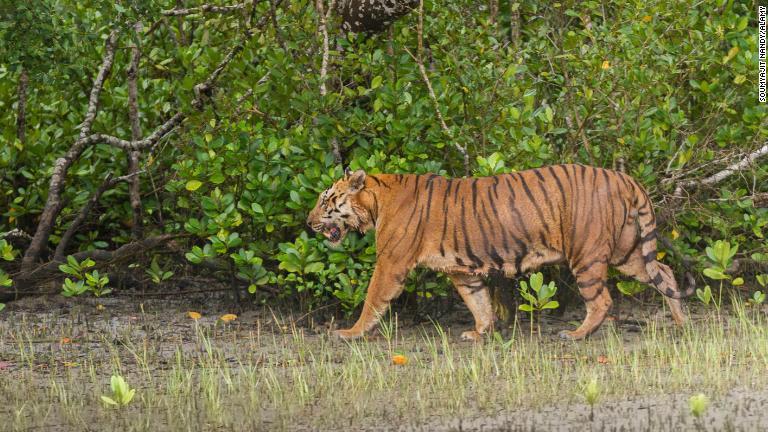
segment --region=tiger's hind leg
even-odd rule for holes
[[[454,284],[457,290],[469,309],[473,316],[475,321],[475,329],[463,332],[461,336],[463,340],[477,341],[481,339],[482,335],[492,330],[495,319],[492,307],[490,293],[484,282],[480,276],[457,273],[453,273],[448,275]]]
[[[602,323],[605,319],[612,305],[612,301],[607,284],[607,260],[598,259],[582,265],[577,265],[573,267],[573,272],[576,278],[580,293],[585,301],[587,314],[581,325],[575,331],[560,331],[559,336],[564,339],[577,340],[582,339],[594,332]]]
[[[647,272],[645,263],[642,256],[641,248],[638,247],[633,250],[624,263],[614,267],[623,274],[631,277],[642,283],[648,284],[652,284],[651,279]],[[686,316],[682,308],[682,304],[680,299],[676,299],[665,296],[664,297],[670,309],[672,317],[677,325],[683,325],[686,320]],[[675,279],[671,269],[666,265],[656,261],[656,265],[658,266],[660,271],[670,277],[668,279],[674,281]],[[676,291],[678,290],[676,284],[670,287]]]

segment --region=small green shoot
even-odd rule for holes
[[[647,285],[640,283],[636,281],[619,281],[616,285],[618,290],[624,295],[633,296],[642,292],[647,288]]]
[[[546,309],[555,309],[559,307],[559,303],[555,300],[551,300],[557,290],[554,280],[545,285],[542,273],[538,272],[531,275],[529,279],[530,284],[525,281],[520,281],[520,295],[529,303],[518,306],[520,310],[530,313],[531,323],[531,336],[533,334],[534,311],[542,311]]]
[[[712,294],[711,289],[709,285],[707,285],[702,289],[698,288],[697,290],[696,288],[696,295],[699,300],[706,305],[709,305],[712,300]]]
[[[693,396],[689,400],[689,409],[691,414],[698,419],[701,417],[706,410],[709,404],[709,399],[702,392]]]
[[[90,273],[86,270],[96,265],[92,259],[86,259],[79,263],[73,256],[67,256],[67,264],[60,264],[59,269],[64,273],[74,276],[75,279],[66,278],[62,287],[62,295],[68,297],[78,296],[87,292],[91,291],[96,297],[100,297],[113,291],[106,287],[109,282],[109,277],[105,274],[100,274],[97,269]]]
[[[751,304],[758,305],[764,303],[766,296],[764,291],[759,290],[754,292],[751,299],[749,300]],[[760,274],[756,276],[757,283],[764,289],[768,287],[768,275],[764,274]]]
[[[2,270],[0,268],[0,287],[8,287],[12,286],[13,282],[9,275]]]
[[[103,275],[98,272],[98,270],[93,271],[85,274],[87,287],[96,297],[100,297],[107,294],[113,291],[105,286],[109,283],[109,277],[105,274]]]
[[[590,407],[590,421],[593,421],[594,417],[594,407],[598,401],[601,392],[600,387],[598,383],[597,378],[593,377],[587,382],[583,385],[582,390],[582,395],[587,403]]]
[[[6,261],[13,261],[15,257],[16,253],[14,250],[12,245],[8,243],[5,239],[0,239],[0,258]]]
[[[90,259],[86,259],[80,263],[71,255],[67,257],[67,263],[59,265],[59,270],[66,274],[74,276],[78,279],[83,280],[85,277],[85,270],[95,265],[94,261]]]
[[[101,400],[109,406],[118,407],[122,407],[127,405],[133,400],[135,393],[135,389],[131,389],[122,376],[116,375],[111,376],[111,387],[112,393],[111,397],[102,395]]]
[[[175,274],[171,271],[166,271],[160,267],[157,261],[157,257],[153,257],[150,268],[145,270],[148,275],[150,276],[153,283],[158,284],[171,278]]]
[[[708,278],[719,281],[718,299],[714,304],[719,312],[722,302],[723,280],[729,280],[733,286],[743,285],[744,281],[740,277],[734,279],[729,275],[726,272],[733,262],[733,258],[737,252],[739,248],[738,244],[731,246],[730,242],[721,240],[717,240],[714,245],[705,249],[707,257],[709,261],[709,266],[703,270],[703,274]]]
[[[88,291],[88,288],[83,281],[74,281],[70,278],[66,278],[62,287],[62,296],[69,297],[78,296]]]

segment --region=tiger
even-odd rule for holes
[[[345,171],[344,176],[322,192],[307,219],[308,228],[322,234],[331,245],[338,245],[348,232],[375,230],[376,262],[359,318],[350,328],[334,331],[335,335],[343,339],[359,338],[375,326],[392,301],[402,292],[409,270],[419,266],[446,273],[474,318],[474,328],[461,334],[462,339],[476,341],[492,331],[496,319],[485,277],[494,271],[510,277],[534,271],[542,266],[566,264],[575,278],[578,290],[586,305],[586,317],[577,329],[560,331],[559,336],[569,340],[581,340],[600,328],[613,303],[607,284],[609,266],[642,283],[648,284],[664,295],[674,322],[682,326],[686,319],[680,300],[694,293],[695,281],[689,272],[685,274],[687,288],[680,292],[672,270],[657,259],[657,231],[654,210],[646,190],[632,177],[622,172],[578,164],[563,164],[485,177],[448,178],[435,174],[368,174],[363,170]]]

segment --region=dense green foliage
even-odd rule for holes
[[[285,294],[304,293],[304,300],[337,298],[350,309],[361,301],[375,261],[374,236],[351,236],[337,249],[304,232],[304,221],[318,194],[342,174],[331,150],[336,142],[346,165],[372,172],[434,172],[451,176],[464,175],[463,161],[454,142],[469,150],[473,175],[486,175],[562,162],[578,162],[607,167],[623,167],[649,189],[666,222],[665,231],[677,230],[676,247],[705,263],[704,248],[720,238],[741,246],[736,257],[765,258],[766,244],[762,229],[768,222],[768,210],[755,205],[750,197],[767,190],[765,161],[686,201],[671,201],[675,178],[699,178],[723,168],[728,162],[766,142],[768,106],[757,101],[756,2],[712,1],[586,2],[502,2],[498,23],[492,22],[487,10],[474,1],[424,2],[424,59],[448,132],[442,129],[412,53],[417,53],[417,13],[397,21],[390,35],[343,35],[331,19],[331,47],[326,96],[320,93],[322,42],[312,1],[286,1],[277,11],[278,32],[269,20],[224,72],[212,105],[192,115],[179,130],[143,156],[142,192],[147,227],[154,232],[188,232],[194,236],[187,254],[189,264],[220,259],[254,290],[263,284],[278,285]],[[128,8],[100,1],[47,0],[2,10],[0,63],[0,233],[16,227],[32,233],[44,203],[53,163],[75,140],[109,28],[123,29],[114,68],[101,96],[101,110],[92,130],[130,138],[125,73],[132,43],[140,44],[139,105],[143,133],[149,133],[179,107],[191,112],[192,87],[208,75],[251,21],[249,14],[199,14],[152,25],[172,3]],[[70,171],[65,196],[67,203],[53,237],[54,243],[107,173],[125,174],[125,154],[116,148],[100,145],[90,148]],[[78,234],[76,249],[113,248],[130,241],[130,210],[125,183],[102,197],[98,212]],[[29,71],[26,144],[16,139],[17,80],[22,66]],[[519,9],[521,38],[511,39],[509,10]],[[407,288],[431,294],[445,289],[440,279]],[[131,24],[139,19],[145,23],[140,38],[132,35]],[[255,17],[267,16],[269,4],[257,2]]]

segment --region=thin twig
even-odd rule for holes
[[[225,6],[220,6],[205,4],[198,7],[186,8],[178,8],[162,11],[161,14],[165,16],[183,16],[202,13],[219,13],[223,14],[238,11],[243,9],[248,5],[247,1],[242,3]]]
[[[131,137],[133,141],[141,139],[141,132],[138,105],[138,92],[137,87],[139,63],[141,52],[138,43],[131,50],[131,58],[127,72],[128,100],[128,112],[131,129]],[[134,175],[129,182],[129,199],[132,210],[132,235],[134,239],[140,239],[142,236],[142,206],[140,192],[140,179],[138,175]],[[140,151],[128,151],[128,174],[139,172]],[[137,41],[141,39],[142,26],[141,22],[138,22],[134,25]]]
[[[469,156],[466,149],[458,143],[454,141],[451,132],[443,118],[438,102],[425,68],[422,61],[416,57],[405,47],[406,52],[416,61],[423,80],[427,86],[429,94],[435,108],[437,117],[441,127],[444,132],[452,142],[454,146],[463,156],[465,175],[470,176],[469,160]]]
[[[276,8],[274,0],[268,0],[270,8],[270,16],[275,33],[275,37],[282,50],[286,53],[288,52],[287,48],[280,29],[278,24],[277,17]]]
[[[27,92],[29,77],[26,68],[22,68],[19,77],[17,92],[18,97],[17,114],[17,120],[16,124],[17,132],[17,137],[22,145],[26,145],[26,114]]]

